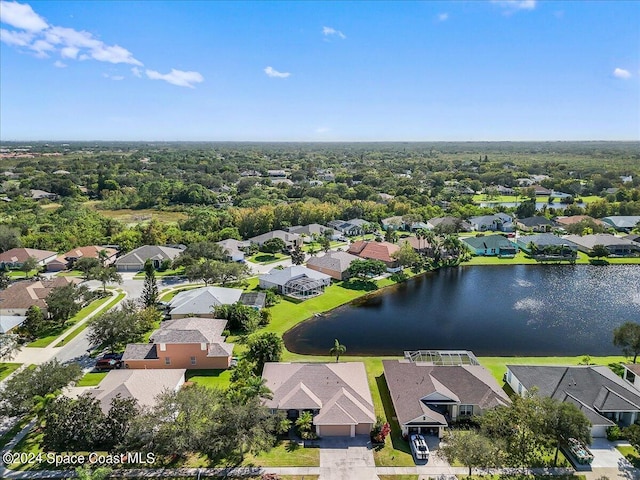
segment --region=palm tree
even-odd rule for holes
[[[266,379],[258,376],[253,375],[245,380],[245,383],[242,389],[242,393],[245,399],[256,398],[272,399],[273,395],[272,391],[266,386]]]
[[[346,352],[346,348],[344,345],[340,344],[338,339],[335,339],[335,341],[334,346],[330,349],[330,353],[331,355],[335,355],[336,359],[336,363],[339,362],[339,357]]]

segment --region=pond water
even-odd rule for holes
[[[301,323],[284,335],[285,344],[290,351],[306,354],[327,354],[337,337],[347,348],[347,355],[401,355],[404,350],[427,349],[469,349],[477,355],[530,356],[565,355],[599,355],[620,354],[620,350],[612,344],[612,329],[626,321],[640,321],[640,267],[636,265],[593,266],[589,265],[520,265],[516,266],[472,266],[439,270],[362,298],[322,316]]]

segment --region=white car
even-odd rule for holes
[[[422,435],[418,434],[413,434],[410,438],[411,447],[414,452],[416,459],[421,460],[429,460],[429,449],[425,439]]]

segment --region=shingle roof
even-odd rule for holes
[[[526,235],[518,237],[518,243],[526,246],[533,242],[536,246],[558,245],[558,246],[563,245],[566,247],[576,250],[578,246],[573,242],[569,239],[565,237],[561,237],[554,235],[550,233],[541,233],[534,235]]]
[[[0,263],[21,263],[27,260],[28,258],[33,257],[40,261],[57,256],[57,252],[26,248],[14,248],[0,254]]]
[[[171,315],[182,315],[189,314],[196,315],[211,314],[215,306],[233,304],[239,301],[243,292],[241,289],[236,289],[220,287],[213,287],[209,286],[185,291],[179,293],[169,302]]]
[[[535,366],[507,365],[507,367],[527,390],[537,386],[540,395],[555,398],[564,401],[568,395],[588,409],[594,409],[601,412],[612,411],[640,411],[640,392],[612,372],[608,367],[602,366]],[[591,419],[594,425],[609,425],[611,421],[599,415],[599,418]]]
[[[311,257],[307,262],[307,266],[313,266],[328,269],[339,272],[343,272],[346,271],[354,260],[358,260],[358,257],[345,252],[329,251],[323,256]]]
[[[172,260],[182,253],[183,249],[153,245],[146,245],[135,249],[127,254],[122,256],[115,261],[116,265],[136,265],[143,266],[147,259],[160,260]]]
[[[267,387],[273,392],[273,398],[263,401],[268,408],[281,409],[320,409],[319,413],[314,419],[315,425],[352,425],[362,423],[372,423],[376,420],[363,362],[345,362],[342,363],[266,363],[263,372]]]
[[[110,248],[106,248],[99,246],[90,246],[78,247],[67,252],[62,255],[63,258],[99,258],[100,252],[104,250],[106,253],[107,258],[110,258],[117,254],[117,250]]]
[[[563,216],[555,218],[556,223],[563,225],[572,225],[580,222],[586,220],[590,220],[598,225],[603,225],[602,221],[594,218],[587,215],[577,215],[573,216]]]
[[[629,247],[638,249],[639,248],[638,244],[630,240],[609,234],[593,234],[584,236],[574,235],[565,235],[563,238],[591,250],[594,246],[599,244],[605,246],[618,246]]]
[[[27,309],[34,304],[42,309],[46,309],[46,304],[45,299],[53,288],[65,286],[71,283],[77,283],[78,279],[73,279],[69,277],[55,277],[50,279],[43,279],[38,281],[26,280],[13,283],[3,291],[0,291],[0,307],[3,309]]]
[[[553,222],[545,217],[541,216],[534,216],[518,219],[518,223],[519,223],[528,227],[533,227],[545,225],[553,225]]]
[[[96,389],[89,390],[90,394],[100,401],[101,408],[106,414],[109,410],[112,399],[119,395],[123,398],[133,398],[137,400],[139,406],[154,406],[158,395],[166,391],[175,391],[184,381],[185,369],[127,369],[123,370],[111,370],[100,383]]]
[[[122,358],[123,361],[128,360],[155,360],[159,359],[156,345],[147,343],[148,344],[127,344],[124,352]]]
[[[188,318],[164,321],[159,329],[155,331],[150,335],[154,343],[206,343],[223,342],[224,340],[221,334],[226,326],[228,320],[190,317]]]
[[[479,365],[444,366],[410,362],[406,360],[383,360],[384,373],[398,420],[402,425],[426,414],[435,421],[441,421],[441,415],[429,408],[428,402],[420,400],[431,395],[438,395],[466,405],[479,405],[483,410],[501,405],[506,405],[510,403],[509,398],[499,386],[488,370]]]
[[[611,225],[617,228],[623,228],[627,229],[630,228],[634,228],[640,221],[640,216],[609,216],[601,219],[602,221]]]
[[[462,238],[462,241],[475,249],[515,249],[516,247],[513,243],[506,238],[500,235],[486,235],[488,236],[476,237],[468,237]]]
[[[250,242],[255,243],[261,244],[269,240],[274,238],[278,238],[282,239],[286,243],[291,243],[296,241],[300,239],[299,234],[286,232],[282,230],[275,230],[261,235],[256,236],[249,239]]]

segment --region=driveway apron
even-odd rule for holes
[[[333,437],[335,438],[326,437],[320,441],[320,473],[319,480],[378,480],[373,454],[368,436],[358,436],[354,438]]]

